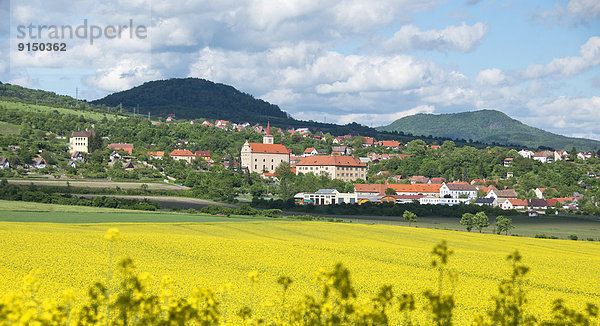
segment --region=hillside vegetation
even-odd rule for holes
[[[169,114],[174,114],[179,118],[195,119],[201,117],[215,119],[223,119],[239,121],[253,117],[273,117],[286,118],[287,114],[280,110],[277,106],[255,98],[248,94],[241,92],[230,86],[196,78],[188,78],[184,79],[175,79],[152,81],[125,91],[115,93],[92,103],[117,107],[121,105],[126,108],[135,108],[139,106],[140,112],[165,117]]]
[[[530,148],[546,147],[558,150],[571,150],[573,146],[581,150],[600,150],[600,141],[562,136],[523,124],[501,112],[493,110],[479,110],[479,111],[444,114],[419,114],[401,118],[386,126],[375,128],[381,131],[395,131],[419,135],[451,138],[456,139],[469,139],[486,143],[497,143],[507,145],[518,145]]]
[[[90,105],[86,103],[65,95],[59,95],[53,92],[31,89],[16,85],[6,84],[0,83],[0,98],[10,100],[24,102],[47,105],[55,107],[70,107],[83,108]]]

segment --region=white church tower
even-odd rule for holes
[[[274,144],[274,138],[271,134],[270,126],[270,122],[268,122],[268,124],[267,128],[266,133],[263,137],[263,144]]]

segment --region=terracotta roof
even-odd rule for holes
[[[390,187],[389,185],[381,184],[354,184],[355,192],[360,193],[377,193],[381,194],[385,193],[385,190]]]
[[[196,151],[195,154],[195,156],[206,157],[210,157],[210,151]]]
[[[177,150],[173,150],[170,154],[170,156],[196,156],[191,151],[187,150],[175,149]]]
[[[574,200],[574,198],[570,197],[567,197],[563,198],[556,198],[546,199],[546,203],[547,202],[549,206],[555,206],[557,202],[560,202],[562,204],[566,203],[567,202],[573,202]]]
[[[431,183],[436,184],[441,184],[445,182],[446,180],[443,178],[432,178],[430,179]]]
[[[151,151],[147,152],[147,155],[150,156],[156,156],[163,157],[165,152],[163,151]]]
[[[280,154],[289,154],[289,152],[287,148],[283,145],[279,144],[273,144],[253,143],[249,143],[252,152],[255,153],[259,153]]]
[[[94,130],[86,130],[84,131],[80,131],[72,132],[71,138],[72,137],[86,137],[95,136],[96,134]]]
[[[402,144],[401,143],[397,141],[390,140],[388,141],[378,141],[377,144],[378,146],[385,147],[398,147]]]
[[[130,154],[132,154],[133,150],[133,144],[112,143],[111,143],[106,147],[108,148],[116,150],[123,150],[129,153]]]
[[[306,154],[311,153],[314,149],[313,147],[309,147],[305,149],[304,153]]]
[[[266,133],[266,135],[270,136],[271,135],[270,122],[268,122]]]
[[[429,180],[429,178],[422,176],[412,176],[410,179],[411,182],[420,183],[427,183]]]
[[[391,184],[387,187],[391,188],[397,192],[432,193],[439,193],[440,189],[442,185],[440,184],[408,184],[410,185],[402,184]]]
[[[345,166],[366,167],[366,164],[361,162],[355,158],[351,156],[311,156],[301,159],[297,164],[297,166]]]
[[[527,204],[527,200],[518,199],[514,198],[510,199],[506,199],[514,206],[528,206]]]

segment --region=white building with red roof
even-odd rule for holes
[[[173,150],[170,154],[170,157],[175,160],[184,160],[190,163],[196,158],[195,154],[190,151],[186,149],[175,149],[177,150]]]
[[[311,156],[303,158],[296,165],[296,174],[314,173],[315,175],[326,174],[333,179],[340,179],[346,181],[353,181],[359,179],[366,179],[366,164],[351,156],[334,155],[336,156]]]
[[[263,143],[249,143],[247,140],[242,147],[241,152],[241,164],[242,168],[246,168],[250,172],[255,172],[261,174],[264,172],[273,173],[282,162],[290,163],[290,152],[283,144],[274,144],[274,140],[271,133],[270,124],[269,122],[265,134],[263,137]]]

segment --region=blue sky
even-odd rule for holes
[[[260,0],[186,1],[108,0],[100,3],[90,0],[17,1],[0,0],[0,16],[8,18],[0,21],[0,81],[74,96],[77,87],[81,98],[91,100],[153,80],[180,77],[197,77],[227,84],[278,105],[298,119],[346,123],[354,121],[371,126],[385,125],[400,117],[417,113],[446,113],[488,109],[499,110],[528,124],[559,134],[600,139],[600,3],[596,0],[570,0],[558,1],[474,0],[451,1],[435,0],[290,0],[274,1]],[[87,40],[67,40],[68,50],[60,53],[18,52],[18,43],[35,41],[16,38],[18,25],[81,25],[84,19],[103,28],[133,21],[148,28],[149,37],[117,40],[101,37],[92,44]]]

